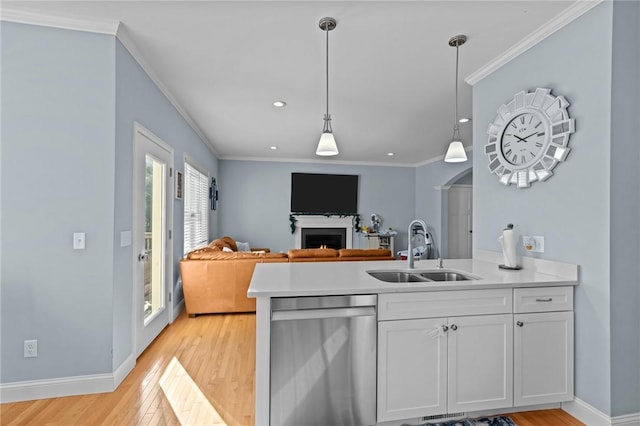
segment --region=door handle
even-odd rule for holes
[[[141,262],[148,260],[149,255],[148,251],[146,251],[144,252],[139,254],[138,257],[138,261]]]

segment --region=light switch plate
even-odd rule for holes
[[[78,233],[73,233],[73,249],[79,250],[80,249],[85,249],[85,233],[83,232],[76,232]]]
[[[126,247],[131,245],[132,241],[132,235],[130,230],[126,230],[128,231],[122,231],[121,234],[121,247]]]

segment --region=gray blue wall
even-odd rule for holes
[[[360,175],[358,208],[362,225],[370,225],[370,213],[378,213],[383,219],[382,228],[392,228],[400,232],[395,241],[396,251],[406,247],[406,229],[410,221],[415,218],[415,169],[411,167],[394,167],[276,162],[220,160],[220,179],[219,222],[221,232],[240,241],[248,241],[253,246],[268,247],[273,251],[286,251],[294,246],[294,238],[289,228],[291,172],[349,174]],[[357,235],[354,239],[354,247],[364,246],[364,238]]]
[[[218,170],[218,160],[187,123],[120,42],[116,41],[115,63],[116,75],[116,124],[115,161],[116,165],[115,208],[115,241],[119,242],[120,231],[132,229],[132,144],[133,126],[136,121],[152,132],[174,149],[174,162],[175,170],[184,172],[184,155],[197,161],[199,166],[212,177],[216,177]],[[114,369],[132,352],[131,344],[132,286],[132,246],[122,248],[116,243],[114,251]],[[182,288],[176,286],[179,275],[178,261],[183,257],[183,247],[184,205],[183,201],[173,199],[174,207],[173,234],[174,275],[172,279],[174,286],[174,305],[183,301]],[[218,232],[217,215],[209,214],[209,233],[212,237]]]
[[[447,212],[448,198],[447,187],[468,173],[472,166],[473,154],[467,153],[469,161],[462,163],[446,163],[442,161],[436,161],[417,167],[415,175],[416,195],[416,217],[425,220],[433,237],[436,239],[437,251],[432,257],[446,257],[447,249]]]
[[[640,40],[640,2],[615,2],[614,6],[613,23],[613,58],[611,130],[611,249],[610,258],[611,362],[612,374],[611,409],[613,416],[640,412],[640,316],[638,308],[640,304],[640,229],[638,225],[640,219],[640,141],[637,128],[640,115],[640,50],[637,44]],[[635,49],[629,46],[630,40],[635,40]]]
[[[545,236],[545,252],[538,257],[580,264],[580,284],[575,291],[575,382],[576,396],[606,414],[613,415],[640,411],[638,393],[638,316],[625,307],[612,303],[633,295],[637,307],[638,248],[629,246],[629,237],[637,236],[637,229],[624,237],[630,226],[637,227],[638,209],[637,136],[631,135],[629,127],[616,129],[612,127],[616,109],[624,109],[629,98],[621,93],[635,87],[637,100],[637,73],[630,80],[624,60],[612,63],[614,3],[605,2],[524,53],[475,85],[473,92],[474,130],[474,224],[474,248],[497,250],[496,238],[505,223],[512,222],[519,234]],[[559,164],[552,179],[525,189],[502,186],[487,169],[487,158],[482,154],[488,124],[493,121],[498,106],[511,99],[517,91],[546,87],[570,101],[570,115],[576,119],[576,131],[570,142],[571,152],[565,164]],[[612,68],[630,81],[619,81],[618,98],[612,88]],[[620,274],[634,282],[619,282],[612,270],[619,262],[624,264]],[[612,359],[620,359],[629,378],[621,378],[626,373],[612,371]],[[626,353],[612,345],[632,336],[626,346],[636,346]],[[624,258],[611,260],[616,254],[629,250],[634,262]],[[624,161],[622,166],[618,161],[627,154],[633,157]],[[617,208],[629,205],[630,211],[620,212]],[[637,103],[634,118],[626,123],[637,122]],[[620,398],[612,407],[612,394]],[[628,40],[618,40],[628,46]]]
[[[1,333],[2,383],[10,382],[98,374],[112,371],[111,349],[112,345],[114,242],[114,195],[115,149],[115,40],[110,36],[1,22],[2,92],[1,200],[2,208]],[[24,339],[38,339],[38,358],[23,358]],[[72,250],[72,232],[86,232],[86,250]]]
[[[114,36],[3,22],[0,27],[2,43],[1,203],[1,337],[1,383],[111,373],[131,354],[132,274],[132,247],[120,248],[120,232],[132,228],[132,156],[133,122],[138,121],[174,148],[175,169],[184,170],[184,154],[196,159],[215,177],[218,161]],[[174,284],[179,274],[177,262],[182,256],[183,208],[182,201],[174,201]],[[25,339],[38,339],[38,357],[26,359],[21,355]],[[86,232],[86,250],[72,250],[72,232]],[[210,235],[217,234],[216,216],[212,215]],[[177,288],[176,304],[183,298]]]

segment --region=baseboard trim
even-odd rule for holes
[[[599,410],[579,398],[576,398],[572,401],[562,403],[562,409],[582,422],[590,426],[612,426],[612,421],[611,417],[603,413]]]
[[[0,403],[6,403],[78,395],[110,392],[114,390],[114,374],[101,374],[96,375],[79,376],[51,379],[26,381],[0,384]]]
[[[640,412],[631,414],[613,417],[611,423],[612,425],[619,426],[636,426],[640,425]]]
[[[173,309],[173,318],[171,322],[173,323],[179,316],[181,314],[185,307],[185,303],[183,298]]]
[[[135,367],[136,363],[135,355],[132,352],[115,370],[113,373],[113,389],[115,390]]]

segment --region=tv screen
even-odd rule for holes
[[[335,214],[357,214],[358,185],[359,175],[312,174],[306,173],[292,173],[291,180],[291,213],[320,214],[330,213]]]

